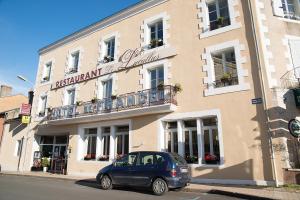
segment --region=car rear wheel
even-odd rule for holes
[[[168,187],[166,182],[162,179],[160,178],[156,178],[158,179],[155,179],[152,185],[152,190],[155,195],[159,195],[159,196],[164,194],[164,193],[168,191]]]
[[[112,182],[109,176],[105,175],[103,175],[103,176],[100,181],[100,182],[102,189],[107,190],[112,189]]]

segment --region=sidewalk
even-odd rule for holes
[[[247,186],[223,185],[215,185],[193,184],[188,185],[183,191],[188,192],[198,192],[218,194],[223,195],[247,199],[270,199],[291,200],[300,200],[300,191],[288,191],[284,188],[263,187]],[[95,179],[95,177],[91,177],[75,176],[55,174],[39,172],[0,172],[0,174],[7,175],[28,176],[37,177],[52,178],[66,180],[73,180],[75,181],[89,179]]]

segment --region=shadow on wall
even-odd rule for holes
[[[198,171],[202,171],[209,170],[209,172],[199,176],[193,176],[193,178],[200,179],[227,179],[246,180],[254,180],[254,176],[253,169],[256,166],[253,166],[253,161],[254,160],[250,159],[244,162],[234,165],[222,169],[207,167],[208,168],[202,167],[197,167],[196,170]]]
[[[6,123],[9,124],[9,132],[12,132],[12,135],[13,137],[22,131],[27,127],[27,124],[20,123],[22,122],[19,120],[13,120]]]

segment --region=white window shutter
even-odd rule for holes
[[[300,40],[290,40],[289,44],[290,42],[291,55],[294,68],[296,68],[295,71],[296,78],[300,78]]]
[[[277,16],[284,17],[284,13],[283,9],[282,0],[272,0],[273,12],[275,16]]]

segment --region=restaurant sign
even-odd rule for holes
[[[52,90],[58,89],[66,86],[71,85],[78,83],[83,82],[103,76],[109,74],[120,71],[125,70],[145,64],[157,61],[166,58],[171,57],[176,55],[176,49],[169,47],[164,48],[159,48],[159,50],[144,50],[143,48],[129,49],[124,52],[120,57],[117,63],[111,63],[100,64],[99,68],[91,71],[63,79],[55,82],[51,87]]]

